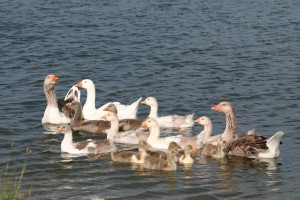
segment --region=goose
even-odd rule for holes
[[[156,119],[158,123],[161,128],[188,128],[193,127],[194,123],[193,116],[194,118],[194,113],[184,116],[172,115],[159,117],[158,114],[158,103],[155,97],[148,97],[143,101],[140,103],[143,104],[150,106],[150,113],[148,117],[148,118],[152,118]]]
[[[279,147],[281,139],[285,132],[281,131],[277,131],[273,136],[269,138],[265,136],[253,135],[245,135],[238,138],[234,140],[229,142],[223,150],[230,156],[235,156],[255,158],[275,158],[279,156],[280,152]]]
[[[191,164],[195,161],[194,160],[191,156],[191,153],[193,149],[192,145],[186,145],[184,149],[184,155],[181,155],[179,158],[179,163],[184,164]]]
[[[107,114],[101,117],[101,119],[104,119],[110,122],[111,123],[111,127],[107,132],[107,138],[112,140],[117,143],[136,144],[140,143],[139,142],[139,138],[136,133],[136,131],[128,131],[120,133],[119,130],[119,121],[118,117],[115,113],[109,112]]]
[[[144,163],[144,160],[147,154],[146,150],[148,146],[147,142],[145,140],[141,140],[139,143],[139,152],[127,151],[119,151],[121,152],[115,151],[111,152],[111,156],[112,160],[116,162],[133,163],[140,164]]]
[[[269,138],[265,136],[253,135],[252,131],[248,132],[248,134],[243,136],[239,137],[235,134],[236,126],[236,117],[235,110],[233,106],[230,102],[222,102],[212,108],[212,110],[225,113],[226,119],[226,127],[224,132],[222,135],[223,139],[226,141],[227,145],[223,150],[229,155],[235,156],[250,157],[269,158],[273,158],[278,157],[280,153],[279,148],[280,141],[285,132],[279,131]]]
[[[102,120],[83,120],[82,108],[80,102],[74,101],[70,104],[70,108],[74,110],[74,116],[71,120],[70,125],[72,129],[72,130],[79,131],[83,132],[87,134],[91,133],[94,134],[101,134],[105,133],[110,129],[111,125],[112,124],[108,121]]]
[[[146,151],[148,155],[151,155],[149,156],[159,158],[161,159],[165,159],[166,161],[167,157],[167,151],[159,150],[155,149],[157,150],[149,149],[149,147]],[[178,151],[176,152],[178,153],[183,149],[175,142],[170,142],[168,148],[170,150]],[[178,160],[179,159],[175,159],[176,163]]]
[[[91,120],[98,119],[102,116],[106,114],[107,113],[102,110],[110,103],[108,103],[104,105],[98,109],[96,109],[95,104],[96,93],[95,86],[92,80],[88,79],[84,79],[76,84],[77,87],[79,87],[83,88],[87,90],[87,96],[86,101],[83,107],[83,112],[85,119]],[[136,119],[137,117],[137,113],[142,97],[141,97],[136,101],[134,102],[130,105],[123,105],[118,102],[113,102],[116,106],[118,110],[118,115],[119,119]]]
[[[211,144],[211,143],[204,144],[201,154],[203,155],[212,157],[217,158],[223,158],[227,155],[226,154],[223,150],[223,148],[226,142],[223,140],[222,136],[219,136],[216,141],[216,145]]]
[[[216,139],[222,135],[220,134],[217,135],[211,136],[212,130],[212,123],[209,117],[205,116],[203,116],[198,118],[194,121],[197,123],[204,126],[203,132],[202,130],[196,137],[197,139],[193,141],[197,141],[197,142],[201,148],[204,144],[206,144],[212,143],[216,144],[215,141],[218,140]]]
[[[61,143],[61,150],[62,152],[66,152],[72,154],[101,154],[108,153],[115,150],[116,149],[114,144],[112,140],[99,140],[101,141],[93,140],[89,139],[89,140],[73,143],[73,139],[71,127],[67,124],[62,124],[58,127],[57,132],[59,133],[63,133],[64,137]]]
[[[180,135],[176,137],[176,136],[167,137],[163,138],[160,137],[160,128],[157,121],[153,118],[148,118],[147,120],[143,122],[141,127],[145,128],[149,128],[150,132],[150,134],[147,140],[147,143],[152,146],[150,147],[161,149],[167,149],[171,141],[178,143],[181,142],[181,138],[182,136]]]
[[[236,113],[234,108],[232,104],[229,102],[223,101],[225,102],[220,102],[219,104],[212,107],[211,109],[215,111],[222,112],[225,114],[226,120],[226,127],[223,133],[222,134],[222,138],[227,142],[228,142],[237,138],[238,137],[236,134]]]
[[[65,109],[59,108],[59,107],[54,88],[54,84],[56,83],[59,78],[56,76],[52,74],[49,75],[47,75],[44,80],[44,91],[47,101],[47,106],[44,112],[44,114],[42,120],[42,124],[51,123],[49,124],[54,124],[69,123],[70,121],[70,116],[67,116],[60,111]],[[71,112],[66,112],[67,115],[67,113],[71,114]],[[61,105],[63,104],[62,102]]]
[[[135,130],[141,128],[141,125],[144,120],[134,119],[123,119],[119,120],[119,131],[121,132],[131,130]],[[115,104],[111,103],[112,104],[108,104],[107,107],[104,108],[104,111],[112,112],[116,114],[117,114],[117,106],[116,108]]]
[[[169,149],[167,155],[167,160],[154,157],[147,155],[145,158],[144,164],[144,168],[148,169],[157,170],[172,171],[176,171],[177,167],[176,162],[176,157],[177,151],[175,150]]]

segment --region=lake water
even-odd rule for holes
[[[5,172],[7,162],[10,158],[9,168],[18,174],[22,169],[23,163],[27,162],[21,189],[26,199],[29,195],[34,199],[203,199],[299,199],[300,177],[299,173],[300,115],[299,107],[300,95],[300,21],[300,1],[238,1],[234,0],[224,1],[169,0],[144,2],[138,1],[78,1],[39,1],[35,0],[21,1],[5,1],[0,4],[0,117],[0,152],[1,175]],[[195,113],[196,117],[207,115],[213,120],[213,134],[221,133],[225,126],[225,117],[219,113],[210,110],[211,107],[224,100],[232,102],[236,109],[238,121],[238,134],[252,129],[268,137],[281,130],[285,132],[280,148],[282,153],[278,159],[256,164],[243,159],[233,159],[220,161],[198,156],[194,164],[189,167],[178,166],[177,172],[169,173],[145,170],[137,166],[112,163],[109,156],[87,156],[75,157],[60,152],[61,135],[49,134],[40,123],[46,104],[43,88],[44,77],[49,74],[54,74],[60,77],[55,87],[58,97],[62,98],[71,86],[85,78],[93,80],[96,86],[96,103],[98,107],[109,101],[119,101],[127,105],[140,97],[155,96],[159,102],[159,111],[161,115]],[[141,105],[138,114],[139,118],[145,118],[149,112],[149,107]],[[203,128],[197,124],[189,134],[198,134]],[[82,90],[82,102],[85,102],[86,91]],[[175,131],[170,131],[164,135],[179,134]],[[88,137],[77,137],[76,140],[84,140]]]

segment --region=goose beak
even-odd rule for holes
[[[141,126],[143,128],[147,128],[147,123],[148,122],[144,121]]]
[[[74,86],[78,87],[82,87],[82,81],[80,82],[79,82]]]
[[[218,111],[220,110],[221,104],[219,104],[217,105],[212,107],[211,110]]]
[[[107,120],[107,115],[104,115],[100,117],[100,119]]]
[[[142,101],[141,104],[143,104],[147,105],[146,102],[146,100]]]
[[[195,145],[192,149],[193,154],[194,153],[198,152],[199,148],[200,147],[195,147]]]
[[[51,75],[51,82],[56,83],[56,82],[59,78],[57,76],[53,75],[52,77]]]
[[[197,118],[199,119],[194,120],[194,122],[199,123],[200,123],[200,119],[202,118]]]
[[[58,133],[62,133],[62,128],[60,126],[57,130]]]

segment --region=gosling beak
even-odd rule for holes
[[[147,123],[148,122],[144,121],[141,126],[143,128],[147,128]]]
[[[105,116],[101,116],[100,119],[107,120],[107,115],[103,115]]]

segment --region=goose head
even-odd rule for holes
[[[81,105],[80,102],[75,101],[73,100],[69,105],[72,110],[80,110],[81,109]]]
[[[113,104],[108,104],[110,105],[106,105],[108,106],[104,108],[104,111],[107,111],[117,114],[117,109],[115,105]]]
[[[86,89],[95,87],[95,86],[92,80],[88,79],[85,79],[79,82],[74,86],[79,87]]]
[[[140,103],[143,104],[150,106],[157,106],[158,104],[158,103],[155,97],[148,97],[143,101]]]
[[[219,104],[212,107],[211,109],[215,111],[226,113],[231,112],[233,111],[233,107],[231,103],[229,102],[224,101],[224,102],[219,103]]]
[[[142,123],[141,127],[144,128],[150,128],[154,127],[159,126],[156,120],[152,118],[149,118],[147,119]]]
[[[107,114],[101,117],[101,119],[103,119],[109,121],[117,120],[118,118],[116,114],[117,113],[109,112]]]
[[[58,133],[62,133],[65,134],[69,132],[71,132],[71,126],[70,128],[69,124],[62,124],[58,127],[57,131]]]
[[[48,75],[45,77],[44,83],[44,86],[49,86],[47,87],[52,86],[58,81],[56,80],[60,79],[56,76],[52,74]]]
[[[194,121],[195,122],[199,124],[204,126],[207,125],[211,124],[211,120],[207,117],[205,116],[203,116],[199,118]]]

